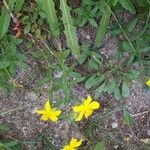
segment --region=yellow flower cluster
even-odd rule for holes
[[[87,99],[83,99],[83,100],[82,104],[73,107],[73,112],[77,113],[78,115],[76,119],[76,121],[81,121],[81,120],[85,115],[86,120],[89,116],[91,116],[94,110],[99,108],[100,106],[100,104],[96,101],[92,101],[92,100],[91,96],[88,96]],[[49,101],[46,101],[45,105],[43,110],[36,110],[36,113],[40,114],[41,116],[42,114],[41,120],[48,121],[46,120],[50,120],[54,122],[58,120],[58,116],[61,114],[61,110],[58,110],[52,109]]]
[[[74,120],[78,121],[82,121],[80,120],[85,116],[86,120],[89,116],[91,116],[94,110],[99,108],[100,106],[100,104],[96,101],[92,101],[92,100],[91,96],[88,96],[87,99],[83,99],[83,100],[82,104],[78,105],[73,107],[73,112],[77,113],[77,118]],[[36,114],[37,113],[43,116],[41,116],[41,120],[47,121],[48,120],[52,120],[50,121],[56,122],[58,120],[58,116],[61,114],[61,110],[58,110],[52,109],[49,101],[46,101],[45,106],[44,104],[44,109],[42,110],[36,110]],[[62,150],[76,150],[82,143],[82,138],[80,141],[76,141],[78,140],[74,138],[73,137],[67,146],[66,144]]]

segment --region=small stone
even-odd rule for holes
[[[114,129],[118,127],[118,123],[117,122],[113,122],[112,125],[113,130]]]
[[[150,136],[150,129],[147,129],[147,135]]]

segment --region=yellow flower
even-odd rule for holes
[[[84,115],[86,119],[90,116],[92,115],[94,109],[98,109],[100,106],[100,105],[97,101],[93,101],[92,103],[92,99],[91,96],[88,96],[86,100],[84,99],[83,98],[84,102],[80,105],[78,106],[74,106],[73,109],[74,112],[79,113],[78,118],[77,116],[76,121],[80,121],[83,117]]]
[[[146,85],[149,86],[150,86],[150,79],[146,81]]]
[[[49,101],[46,101],[45,105],[43,110],[36,110],[36,114],[37,113],[41,115],[42,115],[41,120],[48,121],[46,120],[50,120],[54,122],[58,120],[58,116],[61,114],[61,110],[58,110],[56,111],[51,108]]]
[[[72,138],[69,144],[64,146],[65,147],[61,150],[77,150],[77,149],[82,143],[82,139],[79,141],[76,140],[78,139]]]

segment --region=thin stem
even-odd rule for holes
[[[14,16],[7,3],[6,0],[3,0],[3,2],[10,15],[13,20],[14,24],[15,22],[16,24],[17,20]]]

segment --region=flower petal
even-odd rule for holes
[[[91,116],[93,112],[93,110],[87,110],[85,113],[86,120],[89,116]]]
[[[69,145],[65,145],[63,149],[61,150],[69,150],[70,149]]]
[[[34,111],[38,114],[45,114],[45,110],[36,110]]]
[[[147,82],[146,80],[146,85],[149,86],[150,86],[150,80],[148,80]]]
[[[47,112],[51,111],[51,108],[49,100],[47,101],[46,102],[44,108],[46,111]]]
[[[69,147],[75,147],[76,143],[77,143],[77,139],[73,138],[72,138],[69,145],[71,146]]]
[[[53,111],[54,115],[59,116],[61,114],[61,110],[56,110],[58,111]]]
[[[76,120],[74,121],[79,121],[83,118],[84,112],[80,112]]]
[[[84,105],[89,105],[92,100],[91,96],[88,96],[86,100],[84,101]]]
[[[41,120],[46,121],[49,119],[47,115],[42,115]]]
[[[97,109],[101,106],[100,105],[97,101],[94,101],[90,103],[90,108],[93,109]]]
[[[80,106],[74,106],[73,109],[74,112],[78,112],[82,111],[83,107],[83,105],[78,105]]]
[[[70,143],[70,147],[76,148],[80,146],[82,143],[82,139],[79,141],[76,140],[78,139],[73,139],[75,138],[71,139]]]
[[[48,116],[49,116],[50,119],[54,122],[58,120],[58,119],[57,115],[58,117],[61,113],[61,111],[59,110],[57,111],[51,111]]]
[[[56,122],[58,119],[58,117],[53,115],[54,116],[50,116],[51,121]]]

